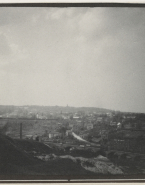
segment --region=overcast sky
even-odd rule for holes
[[[80,106],[99,107],[122,111],[145,112],[145,9],[143,8],[58,8],[24,8],[20,7],[10,8],[4,8],[0,7],[0,104],[7,105],[45,105]]]

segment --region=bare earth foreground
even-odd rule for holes
[[[126,174],[124,168],[118,165],[106,158],[102,156],[99,152],[94,155],[94,157],[88,158],[83,156],[76,152],[71,154],[61,149],[61,150],[55,146],[48,146],[42,143],[36,141],[13,139],[4,135],[0,135],[0,179],[42,179],[58,179],[63,178],[67,179],[74,178],[83,178],[88,179],[93,178],[124,178]]]

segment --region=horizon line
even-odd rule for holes
[[[19,107],[32,106],[47,107],[63,107],[78,108],[91,108],[102,109],[107,110],[112,112],[116,112],[129,113],[144,114],[145,114],[145,112],[141,112],[129,111],[113,110],[113,109],[98,107],[90,106],[73,106],[65,105],[67,106],[59,105],[35,105],[37,104],[33,105],[28,104],[30,105],[9,105],[11,104],[7,105],[4,105],[0,104],[0,106],[12,106]]]

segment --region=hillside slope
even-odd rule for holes
[[[50,147],[36,141],[22,140],[11,139],[10,137],[0,134],[0,179],[3,179],[2,175],[7,175],[8,179],[10,174],[21,175],[47,175],[48,177],[52,175],[58,176],[59,175],[84,175],[93,174],[86,171],[88,170],[83,169],[80,165],[76,164],[69,159],[61,159],[59,158],[55,160],[43,161],[34,156],[36,153],[41,155],[46,154],[50,154],[56,151],[53,150],[55,149],[50,148]]]

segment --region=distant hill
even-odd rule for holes
[[[56,107],[57,111],[58,109],[63,111],[64,112],[76,112],[81,111],[86,113],[90,112],[101,113],[99,114],[103,113],[107,113],[112,112],[111,110],[102,108],[90,107],[68,107],[70,106],[64,107],[58,107],[60,106]]]
[[[45,111],[58,112],[72,112],[72,113],[80,111],[87,113],[90,112],[103,113],[108,113],[112,112],[112,110],[103,108],[91,107],[79,107],[63,106],[40,106],[34,105],[30,106],[32,105],[21,106],[5,105],[0,105],[0,114],[9,113],[11,113],[19,109],[26,109],[30,111],[32,110],[39,111],[43,111],[41,112]]]

